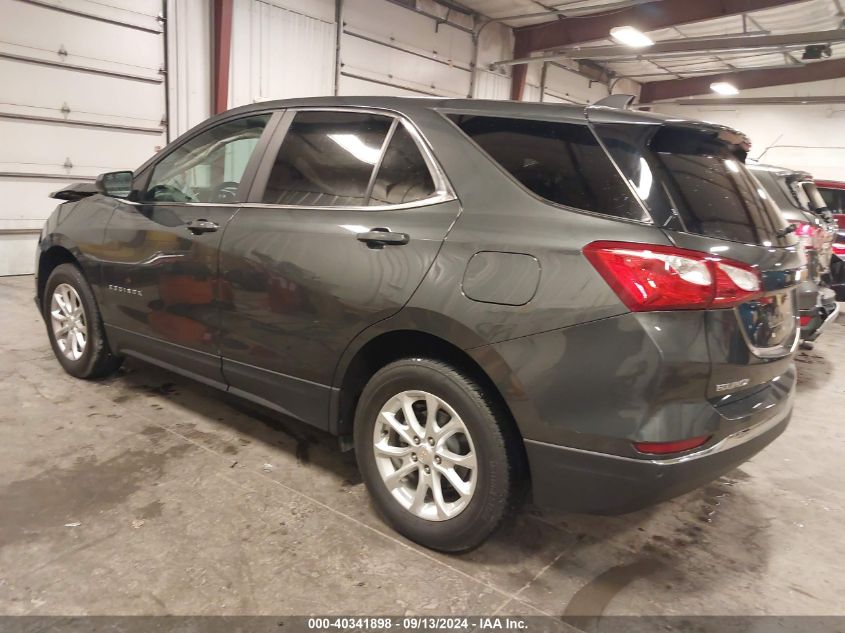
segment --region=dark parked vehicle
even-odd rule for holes
[[[790,417],[796,378],[793,355],[799,340],[795,292],[805,268],[797,239],[744,165],[748,140],[728,128],[615,109],[491,101],[349,97],[293,100],[248,105],[215,117],[186,133],[134,172],[105,173],[94,188],[65,189],[38,242],[37,297],[57,359],[74,377],[93,378],[115,370],[124,355],[138,357],[266,406],[351,441],[376,508],[401,533],[432,548],[454,552],[475,546],[491,534],[528,481],[536,503],[575,511],[615,513],[633,510],[702,485],[750,458],[784,431]]]
[[[801,241],[807,261],[808,276],[798,285],[798,305],[802,340],[809,343],[817,339],[828,324],[837,318],[838,310],[835,291],[830,287],[830,268],[835,229],[831,214],[825,206],[809,174],[775,166],[754,164],[750,169]]]
[[[836,293],[837,301],[845,301],[845,182],[816,180],[816,185],[828,208],[831,212],[838,225],[835,241],[832,247],[832,258],[830,266],[830,286]]]

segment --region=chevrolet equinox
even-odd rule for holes
[[[474,100],[341,97],[300,99],[247,105],[213,117],[174,141],[134,172],[112,172],[53,194],[62,201],[42,230],[37,253],[37,298],[57,360],[73,377],[94,378],[114,371],[126,355],[156,364],[340,436],[342,446],[353,446],[364,481],[379,514],[402,535],[436,550],[462,551],[481,543],[529,488],[536,504],[578,512],[615,513],[631,511],[698,487],[745,461],[779,435],[789,422],[796,379],[792,356],[799,340],[795,290],[806,270],[799,241],[744,163],[749,144],[743,135],[728,128],[597,105],[589,107]]]

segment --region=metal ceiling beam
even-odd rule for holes
[[[726,37],[722,36],[707,38],[665,40],[657,42],[646,49],[634,51],[628,46],[607,46],[573,47],[544,55],[495,62],[492,66],[500,67],[535,62],[555,61],[568,59],[583,60],[647,60],[653,57],[670,55],[679,57],[707,53],[721,53],[740,52],[765,48],[781,49],[782,47],[801,46],[812,44],[825,44],[845,41],[845,28],[814,32],[751,36],[743,34]]]
[[[565,18],[537,25],[528,26],[515,30],[514,58],[527,57],[533,52],[574,45],[607,38],[612,27],[626,25],[631,25],[643,31],[647,31],[700,21],[792,4],[797,0],[656,0],[617,11],[570,19]],[[521,99],[527,72],[525,64],[514,67],[511,95],[512,99]]]
[[[792,4],[799,0],[713,0],[703,1],[677,0],[662,0],[645,3],[613,12],[592,15],[574,20],[561,19],[551,22],[523,27],[517,30],[515,36],[520,48],[531,51],[544,50],[608,38],[610,29],[616,26],[631,25],[642,31],[647,31],[727,16]]]
[[[845,95],[823,95],[819,96],[795,97],[751,97],[697,98],[681,99],[660,103],[687,106],[708,106],[715,105],[719,106],[744,105],[816,105],[845,103]],[[635,107],[650,108],[655,104],[643,104]]]
[[[648,103],[695,95],[710,94],[710,84],[716,82],[729,82],[741,90],[748,89],[811,82],[845,77],[845,58],[827,61],[813,62],[791,68],[765,68],[714,74],[674,80],[649,82],[642,84],[640,103]]]

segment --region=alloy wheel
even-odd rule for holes
[[[55,287],[51,300],[50,310],[52,330],[57,344],[62,354],[70,360],[75,361],[82,357],[87,343],[87,320],[80,296],[74,287],[66,283],[61,283]]]
[[[478,466],[475,449],[469,431],[461,418],[450,405],[436,395],[422,391],[404,391],[389,399],[381,409],[374,428],[373,441],[376,465],[384,483],[392,495],[403,507],[416,516],[431,521],[441,521],[453,518],[465,509],[471,500],[476,488]]]

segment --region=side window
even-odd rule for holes
[[[391,138],[375,179],[371,194],[370,205],[388,205],[412,202],[431,197],[436,191],[428,166],[412,136],[403,125],[399,122]]]
[[[466,115],[450,115],[451,119],[497,163],[530,191],[554,203],[594,212],[643,221],[646,216],[640,204],[634,197],[589,128],[585,125],[549,121]]]
[[[263,203],[310,206],[366,206],[367,192],[372,173],[381,155],[385,139],[393,121],[391,117],[363,113],[330,111],[303,111],[296,114],[274,162],[263,197]]]
[[[839,213],[841,209],[839,201],[839,190],[820,188],[819,191],[827,206],[833,213]]]
[[[222,123],[190,139],[156,164],[142,199],[149,202],[203,202],[222,203],[233,202],[248,162],[257,143],[271,115],[263,114]]]

